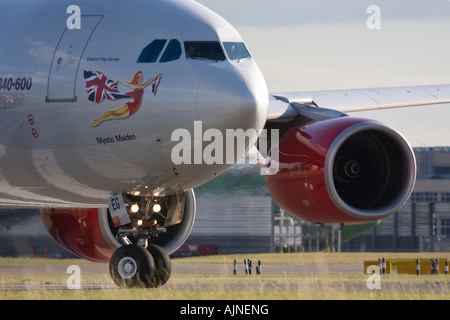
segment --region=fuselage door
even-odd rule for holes
[[[79,66],[85,49],[93,33],[103,18],[103,15],[81,15],[81,29],[69,29],[66,27],[61,36],[53,56],[52,62],[50,67],[47,90],[46,102],[77,102],[76,91],[76,83]]]

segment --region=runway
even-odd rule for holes
[[[292,265],[281,265],[270,264],[261,266],[261,273],[285,275],[294,274],[353,274],[362,272],[362,267],[357,265],[347,264],[334,264],[336,265],[322,264]],[[10,277],[17,276],[31,276],[38,275],[40,276],[69,277],[67,270],[70,264],[65,265],[40,264],[36,265],[8,266],[0,266],[0,276]],[[225,276],[234,274],[234,264],[186,264],[175,261],[172,266],[172,278],[177,275],[184,276]],[[45,290],[46,291],[69,290],[67,285],[49,284],[0,284],[0,290],[35,291]],[[81,276],[94,275],[109,275],[108,263],[85,264],[79,264]],[[80,290],[111,290],[120,289],[112,282],[101,284],[81,284]],[[191,283],[169,281],[163,288],[173,290],[189,290]],[[236,275],[245,275],[245,268],[243,263],[236,265]],[[207,291],[214,287],[214,283],[197,284],[197,290],[199,285]],[[238,290],[240,287],[239,283],[231,282],[227,288],[233,290]],[[250,272],[256,275],[256,268],[253,266]],[[72,259],[70,263],[74,263]]]
[[[243,261],[237,264],[235,276],[233,263],[186,263],[182,260],[173,259],[172,277],[167,284],[155,290],[145,290],[138,294],[134,291],[124,290],[117,287],[109,277],[108,264],[102,263],[89,263],[79,260],[81,282],[79,290],[73,290],[68,287],[66,282],[71,275],[66,269],[79,261],[71,259],[66,265],[62,259],[55,264],[42,262],[28,265],[0,266],[0,296],[4,299],[35,299],[58,299],[62,297],[71,299],[73,291],[79,292],[74,299],[145,299],[149,300],[160,299],[270,299],[370,299],[376,298],[385,299],[448,299],[450,295],[450,275],[425,275],[420,277],[414,276],[392,275],[381,277],[381,290],[370,290],[367,285],[369,275],[364,272],[363,262],[330,263],[330,261],[281,264],[261,264],[261,275],[256,275],[255,264],[250,275],[246,274]]]

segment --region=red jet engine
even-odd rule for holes
[[[306,123],[293,128],[281,137],[279,142],[271,151],[271,167],[278,164],[278,172],[274,175],[265,176],[267,187],[275,202],[286,211],[307,221],[323,224],[351,224],[375,221],[388,216],[400,209],[408,199],[414,187],[416,174],[416,166],[414,154],[409,144],[398,132],[379,122],[367,119],[344,116],[342,117]]]

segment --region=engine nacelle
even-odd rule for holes
[[[310,222],[325,224],[360,223],[379,220],[399,210],[409,198],[415,184],[416,166],[414,154],[408,142],[396,131],[377,121],[351,117],[340,117],[331,119],[307,123],[294,128],[282,136],[279,142],[272,150],[272,154],[279,152],[279,169],[276,175],[266,176],[267,187],[275,202],[282,208],[288,212]]]
[[[82,258],[98,262],[108,262],[115,250],[123,244],[116,237],[118,230],[114,225],[110,216],[107,208],[93,209],[80,208],[74,209],[58,208],[60,209],[41,209],[41,215],[44,225],[51,236],[62,246],[67,250]],[[149,242],[158,245],[170,254],[176,251],[187,239],[192,229],[195,218],[196,210],[196,205],[195,196],[193,190],[189,190],[184,193],[182,202],[170,201],[183,213],[181,222],[167,227],[165,232],[156,237],[149,240]]]

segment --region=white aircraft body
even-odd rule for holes
[[[118,285],[154,287],[162,285],[169,279],[171,268],[168,255],[181,246],[189,235],[195,218],[195,196],[192,189],[223,173],[256,144],[263,129],[279,132],[279,142],[272,133],[258,141],[272,146],[267,166],[277,169],[266,177],[267,185],[275,201],[290,213],[313,222],[336,224],[369,222],[380,219],[398,210],[408,198],[414,185],[415,161],[410,147],[401,134],[377,121],[348,117],[347,112],[450,102],[450,85],[436,86],[269,94],[262,74],[238,32],[220,16],[192,0],[160,0],[115,2],[100,0],[86,2],[44,1],[0,1],[0,207],[41,207],[43,221],[51,235],[67,249],[84,258],[96,261],[110,261],[111,276]],[[242,147],[231,142],[230,133],[249,132]]]

